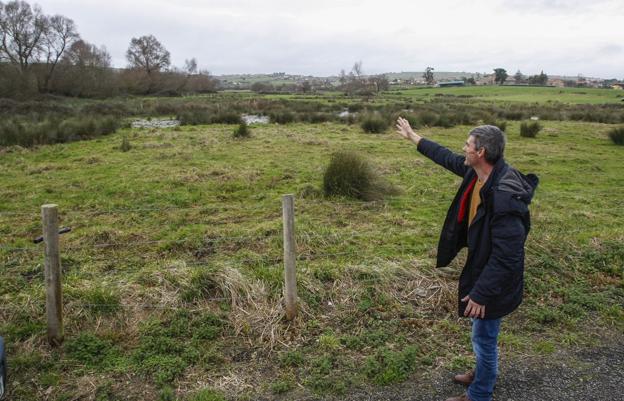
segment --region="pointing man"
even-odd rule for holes
[[[502,318],[516,309],[523,299],[524,246],[530,227],[530,216],[528,207],[538,184],[538,177],[532,174],[525,176],[506,163],[503,157],[506,140],[504,133],[497,127],[489,125],[479,126],[470,131],[463,148],[464,155],[455,154],[446,148],[415,133],[406,119],[399,117],[396,126],[398,133],[415,144],[419,152],[451,172],[464,178],[447,213],[438,245],[437,267],[446,267],[453,260],[461,248],[468,246],[467,259],[459,279],[458,294],[458,315],[471,318],[472,324],[472,343],[476,361],[475,369],[465,374],[456,375],[455,380],[468,386],[466,393],[446,401],[491,401],[497,373],[497,341]]]

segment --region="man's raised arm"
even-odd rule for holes
[[[417,147],[418,151],[436,163],[457,175],[463,177],[467,172],[469,167],[464,164],[465,157],[454,153],[448,149],[430,140],[425,139],[414,131],[406,119],[399,117],[397,121],[396,128],[398,134],[414,143]]]

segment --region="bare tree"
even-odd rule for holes
[[[198,69],[197,62],[196,58],[192,58],[189,60],[185,60],[185,65],[184,70],[190,75],[196,74]]]
[[[0,60],[6,60],[18,67],[19,71],[23,74],[28,70],[30,65],[38,60],[43,50],[42,41],[47,32],[48,24],[47,18],[42,14],[41,9],[37,6],[32,7],[25,1],[16,0],[6,4],[0,3]]]
[[[155,72],[159,72],[170,67],[170,54],[160,42],[152,35],[147,35],[136,38],[132,38],[131,42],[126,54],[126,57],[130,64],[129,67],[144,70],[148,76]]]
[[[386,76],[387,75],[382,74],[381,75],[377,75],[369,77],[369,82],[370,86],[374,89],[375,92],[385,91],[389,89],[389,82]]]
[[[69,64],[80,67],[88,67],[109,68],[111,65],[111,57],[107,50],[104,46],[100,47],[100,48],[81,39],[79,39],[71,44],[71,45],[66,51],[62,59],[63,63]]]
[[[359,61],[354,63],[351,73],[357,78],[359,79],[363,74],[362,65],[363,64],[362,61]]]
[[[111,96],[117,93],[118,87],[117,75],[111,68],[111,57],[104,46],[99,47],[80,39],[71,44],[65,51],[50,82],[50,90],[54,92],[69,96],[90,97],[100,97]]]
[[[47,18],[46,31],[43,37],[42,44],[45,55],[46,71],[41,89],[48,92],[49,87],[49,83],[54,73],[56,67],[66,49],[79,38],[74,21],[61,15],[55,15]]]
[[[339,74],[339,81],[340,85],[345,85],[347,81],[347,77],[346,73],[344,69],[341,69],[340,73]]]

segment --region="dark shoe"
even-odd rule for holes
[[[468,398],[467,394],[462,394],[462,395],[455,397],[448,398],[446,401],[470,401],[469,396]]]
[[[474,379],[474,369],[463,374],[459,374],[454,376],[454,381],[456,382],[467,386],[471,384]]]

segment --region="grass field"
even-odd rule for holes
[[[402,96],[407,96],[419,99],[426,99],[438,95],[470,96],[480,100],[487,100],[499,102],[517,102],[540,103],[556,102],[567,104],[596,104],[623,103],[624,93],[618,90],[589,88],[567,88],[533,87],[493,86],[467,86],[467,87],[410,89],[401,91]]]
[[[439,229],[460,180],[427,160],[394,133],[366,135],[358,126],[330,123],[251,126],[251,139],[233,140],[234,125],[210,125],[163,129],[126,129],[93,140],[25,149],[11,146],[0,150],[0,259],[0,332],[8,342],[11,400],[53,399],[142,400],[252,400],[260,394],[274,399],[295,399],[302,394],[341,395],[354,386],[383,385],[413,379],[424,369],[464,369],[472,363],[467,322],[455,316],[455,277],[437,274],[433,266]],[[623,330],[624,201],[623,148],[610,142],[607,135],[611,124],[547,121],[536,139],[519,137],[520,122],[508,122],[507,161],[525,173],[536,173],[541,179],[532,207],[533,228],[527,245],[525,304],[506,321],[501,341],[503,353],[514,356],[550,353],[560,347],[592,346],[596,340],[587,331]],[[42,246],[30,242],[41,233],[40,205],[58,203],[62,225],[73,229],[61,237],[66,340],[62,348],[49,349],[46,340]],[[322,173],[333,151],[354,150],[369,159],[386,179],[402,189],[400,194],[375,203],[322,196]],[[281,195],[295,193],[300,314],[292,324],[283,321]],[[549,92],[510,93],[506,87],[403,91],[404,96],[429,96],[440,92],[512,100],[577,102],[572,90],[561,99]],[[471,126],[423,129],[424,135],[459,152]],[[585,103],[616,101],[600,91],[585,90]],[[126,153],[120,149],[124,135],[132,146]],[[452,264],[457,275],[462,260]]]

